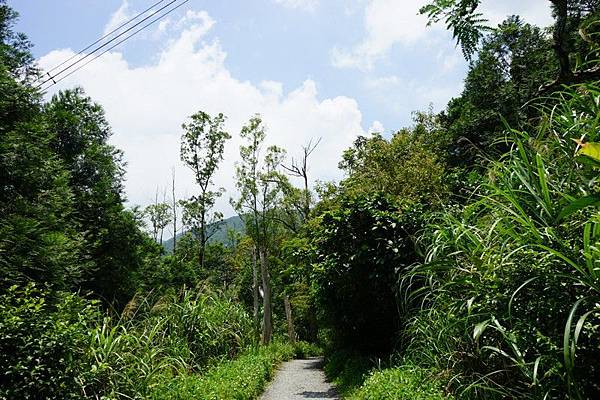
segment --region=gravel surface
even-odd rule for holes
[[[326,379],[325,375],[322,370],[323,358],[312,358],[304,360],[296,360],[285,362],[278,371],[275,378],[261,398],[261,400],[288,400],[311,399],[339,399],[332,385]]]

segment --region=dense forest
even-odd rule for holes
[[[555,23],[548,28],[533,26],[514,15],[491,29],[479,13],[479,0],[434,0],[420,10],[433,23],[445,24],[470,63],[463,90],[439,113],[424,109],[413,114],[413,124],[390,135],[382,132],[359,138],[338,158],[343,180],[313,184],[311,161],[320,156],[318,137],[303,146],[301,159],[289,159],[284,148],[266,145],[267,128],[260,115],[252,116],[238,133],[225,130],[226,115],[199,111],[181,123],[180,159],[193,173],[197,190],[191,198],[175,198],[175,175],[171,192],[143,209],[127,207],[124,192],[125,155],[110,143],[111,128],[101,107],[80,88],[62,91],[47,99],[37,83],[44,72],[37,67],[26,35],[13,31],[17,13],[0,1],[0,399],[58,399],[81,398],[124,399],[256,399],[282,360],[325,352],[325,370],[345,399],[600,399],[600,60],[600,0],[548,0]],[[234,135],[242,137],[235,177],[237,192],[226,194],[215,179],[228,140]],[[243,224],[227,231],[215,202],[226,195]],[[163,246],[165,230],[182,233]]]

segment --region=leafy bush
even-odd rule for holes
[[[338,206],[319,215],[312,234],[318,263],[315,271],[319,302],[326,320],[333,329],[335,335],[333,339],[339,347],[347,347],[366,352],[387,352],[393,347],[399,326],[399,321],[394,290],[397,272],[415,261],[415,254],[411,237],[421,224],[418,207],[404,209],[393,200],[382,194],[376,193],[368,195],[361,194],[341,196]]]
[[[407,354],[417,364],[441,370],[450,370],[453,390],[463,398],[595,398],[599,396],[597,360],[600,356],[599,323],[600,277],[599,273],[600,215],[597,208],[587,208],[598,200],[597,171],[593,160],[573,157],[575,146],[571,140],[585,134],[592,140],[598,140],[598,87],[587,85],[563,94],[559,107],[553,108],[537,136],[513,131],[510,142],[512,150],[489,168],[487,183],[474,194],[474,201],[462,209],[449,210],[431,223],[431,232],[424,239],[430,243],[425,264],[416,266],[403,279],[402,292],[425,307],[413,317],[406,334],[411,341]]]
[[[164,295],[155,302],[150,301],[151,297],[136,296],[126,308],[121,319],[106,317],[102,320],[102,314],[96,302],[86,300],[75,294],[68,294],[39,289],[34,284],[23,288],[12,286],[0,299],[0,399],[75,398],[89,397],[96,398],[148,398],[156,386],[190,373],[201,374],[214,364],[233,357],[247,348],[252,342],[252,327],[250,318],[241,306],[222,296],[194,291],[184,291],[177,295]]]
[[[316,344],[303,341],[298,341],[293,344],[295,353],[294,357],[301,359],[311,357],[315,357],[323,354],[322,348]]]
[[[444,400],[453,398],[443,394],[440,382],[436,379],[427,371],[417,367],[405,366],[393,368],[376,371],[370,375],[363,385],[348,398],[358,400]]]
[[[290,359],[294,356],[294,347],[289,344],[274,343],[268,346],[256,348],[248,351],[233,361],[226,361],[209,370],[205,375],[189,374],[181,375],[158,386],[151,396],[152,399],[178,399],[182,400],[193,399],[220,400],[247,400],[254,399],[261,393],[272,376],[276,367],[280,362]]]
[[[53,293],[31,284],[25,287],[11,286],[0,298],[0,399],[32,399],[49,398],[74,399],[83,397],[87,386],[92,384],[96,378],[89,346],[93,327],[100,319],[100,314],[95,303],[86,300],[74,294]]]
[[[327,352],[325,358],[325,363],[324,368],[326,376],[334,383],[339,394],[345,397],[349,395],[359,388],[363,384],[369,373],[375,367],[375,363],[369,357],[359,354],[354,351],[342,350],[338,349],[334,350],[330,348]]]
[[[186,290],[177,294],[171,293],[160,296],[157,301],[151,301],[152,297],[139,296],[132,299],[124,311],[122,321],[106,319],[104,324],[95,331],[92,350],[99,363],[98,368],[106,371],[108,378],[104,383],[104,392],[113,395],[118,393],[134,398],[146,398],[152,394],[156,386],[190,373],[199,374],[205,372],[208,368],[224,359],[232,358],[252,344],[252,327],[250,318],[241,306],[222,296],[199,291]]]

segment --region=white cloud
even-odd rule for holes
[[[124,0],[119,8],[112,15],[108,23],[105,25],[103,33],[105,35],[111,32],[121,25],[125,22],[129,20],[133,15],[129,9],[129,4],[127,0]]]
[[[355,68],[363,70],[371,70],[380,61],[388,56],[391,49],[398,44],[407,48],[416,44],[422,46],[434,41],[438,44],[440,40],[446,41],[451,40],[442,23],[427,27],[427,18],[419,13],[419,9],[431,0],[368,0],[364,13],[364,37],[357,43],[349,48],[334,47],[331,51],[331,61],[334,66],[340,68]],[[479,10],[489,21],[491,25],[497,25],[509,15],[517,14],[522,16],[525,21],[542,26],[550,25],[552,19],[548,0],[507,0],[503,1],[491,0],[484,0]],[[444,67],[453,67],[451,64]]]
[[[365,9],[364,19],[365,37],[357,44],[350,49],[332,48],[331,57],[333,65],[339,68],[348,68],[371,69],[377,61],[386,56],[392,47],[397,44],[411,45],[423,38],[427,32],[426,18],[418,13],[419,9],[425,2],[424,0],[369,0]]]
[[[199,23],[206,28],[206,33],[213,27],[215,22],[209,15],[206,11],[187,10],[183,17],[178,21],[178,26],[183,27],[189,24]]]
[[[268,142],[286,148],[292,157],[310,138],[323,137],[320,145],[311,162],[311,178],[325,180],[340,178],[342,174],[336,167],[339,156],[352,142],[356,136],[365,133],[362,127],[362,115],[355,100],[347,97],[320,99],[316,83],[309,79],[293,90],[285,92],[281,82],[265,81],[257,85],[233,77],[225,65],[226,53],[217,40],[207,40],[206,35],[215,22],[205,12],[188,18],[186,24],[158,57],[151,57],[157,62],[141,67],[132,67],[122,53],[110,52],[52,88],[48,96],[60,89],[81,85],[92,98],[102,104],[114,131],[111,143],[124,150],[127,163],[126,190],[130,203],[144,205],[152,201],[157,185],[163,188],[169,185],[172,166],[176,166],[179,195],[183,197],[195,193],[192,176],[179,160],[179,148],[182,123],[186,117],[201,109],[211,114],[222,112],[228,116],[227,127],[234,138],[226,146],[224,162],[215,180],[217,184],[226,188],[229,192],[222,197],[217,206],[228,215],[233,214],[227,200],[234,192],[234,164],[238,157],[240,127],[255,113],[261,113],[268,128]],[[70,49],[52,51],[39,60],[40,66],[48,68],[71,56],[74,52]]]
[[[379,133],[383,134],[385,131],[383,124],[379,121],[375,120],[377,121],[374,121],[368,131],[369,134],[375,133]]]
[[[276,4],[280,4],[286,7],[294,9],[300,9],[308,11],[314,11],[318,7],[320,0],[274,0]]]
[[[377,89],[375,90],[390,88],[398,85],[402,82],[399,77],[395,75],[388,75],[390,76],[374,77],[376,78],[370,77],[365,80],[366,86],[370,89]]]
[[[159,33],[163,33],[167,31],[170,26],[171,26],[172,22],[170,18],[166,18],[166,19],[160,21],[158,25],[157,30]]]

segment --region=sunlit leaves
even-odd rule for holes
[[[452,33],[454,38],[461,47],[463,54],[467,60],[471,59],[485,33],[491,30],[486,24],[487,21],[481,13],[475,12],[479,4],[479,0],[436,0],[420,9],[421,14],[425,14],[429,19],[429,24],[436,23],[443,19],[447,27]]]

